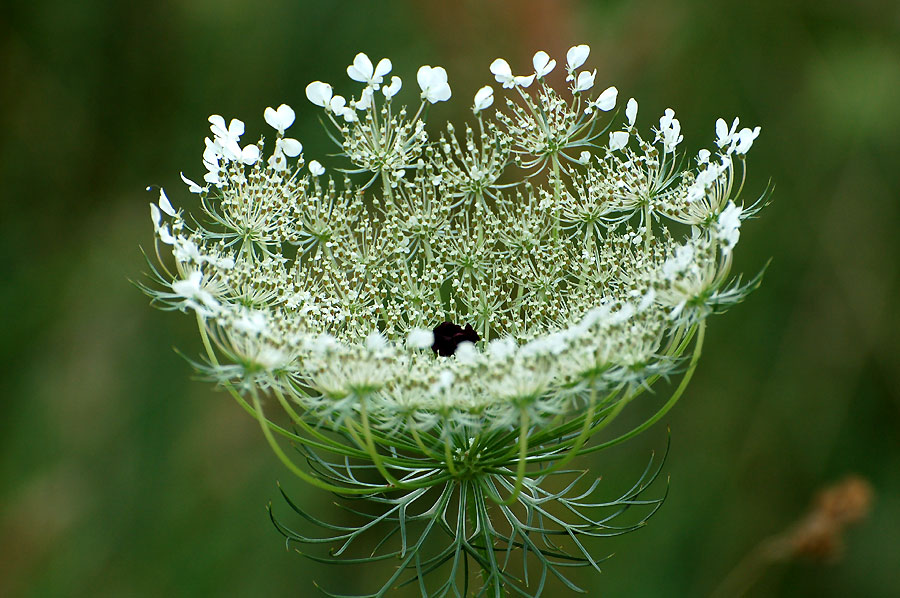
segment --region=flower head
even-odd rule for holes
[[[397,547],[384,550],[414,577],[469,558],[499,596],[504,585],[529,596],[526,578],[509,572],[503,552],[523,547],[550,572],[565,577],[557,562],[559,536],[572,540],[570,558],[589,565],[595,561],[579,538],[609,528],[600,501],[586,499],[598,489],[566,466],[574,458],[622,441],[632,433],[590,444],[622,410],[653,406],[637,399],[660,378],[683,374],[687,380],[697,366],[708,318],[743,299],[760,281],[741,286],[730,273],[743,222],[761,207],[742,203],[745,157],[760,131],[717,120],[715,146],[683,160],[681,124],[669,108],[647,135],[636,128],[637,101],[627,101],[622,124],[612,123],[619,90],[612,86],[591,98],[597,71],[581,70],[591,50],[581,44],[569,50],[565,63],[572,85],[561,95],[543,80],[556,64],[544,51],[534,54],[534,74],[516,77],[505,59],[494,60],[490,73],[509,92],[501,109],[484,114],[495,100],[493,87],[484,85],[474,96],[472,124],[425,130],[426,105],[451,99],[446,69],[424,65],[417,71],[418,109],[410,110],[398,103],[403,85],[385,58],[375,65],[361,52],[346,71],[365,86],[360,94],[344,97],[319,80],[306,86],[307,99],[321,110],[341,153],[329,177],[319,160],[304,161],[300,141],[284,136],[296,118],[291,107],[265,108],[264,119],[276,132],[274,143],[239,145],[245,124],[213,114],[202,154],[205,187],[181,176],[201,201],[190,217],[161,191],[149,209],[161,264],[146,290],[162,308],[195,313],[207,355],[202,371],[231,392],[254,415],[279,458],[304,480],[340,495],[366,497],[385,509],[382,521],[401,531]],[[434,530],[451,534],[438,562],[422,562],[420,549]],[[635,504],[650,480],[643,477],[631,492],[607,505],[614,509]],[[278,442],[282,435],[300,447],[311,469],[292,461]],[[274,405],[283,407],[292,426],[277,425],[265,413]],[[463,569],[452,569],[443,586],[448,596],[464,576]],[[682,382],[669,402],[645,421],[657,421],[685,390]],[[544,505],[552,502],[573,518],[550,516]],[[554,475],[573,476],[567,483],[545,484]],[[315,541],[282,528],[293,542]],[[332,537],[347,549],[356,535]],[[536,79],[542,80],[533,94],[520,91]]]

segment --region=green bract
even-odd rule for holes
[[[174,209],[164,193],[151,207],[159,265],[147,290],[161,307],[194,312],[206,353],[203,369],[257,419],[278,457],[300,478],[343,496],[365,498],[379,509],[359,513],[361,528],[334,527],[296,510],[331,533],[316,539],[277,525],[291,541],[334,545],[337,559],[363,534],[384,534],[374,554],[358,561],[385,560],[393,568],[376,597],[398,584],[415,583],[423,596],[466,595],[471,571],[482,571],[480,595],[539,595],[550,575],[570,586],[564,567],[597,564],[582,539],[625,532],[610,519],[633,504],[654,511],[660,501],[637,498],[659,471],[649,466],[632,490],[610,502],[592,498],[599,484],[568,468],[573,458],[623,442],[658,421],[681,396],[698,362],[707,317],[739,301],[759,282],[733,282],[729,272],[742,221],[755,214],[761,202],[744,209],[740,201],[745,155],[759,132],[718,121],[716,147],[687,160],[676,151],[682,139],[680,123],[668,109],[648,135],[637,132],[637,102],[628,100],[625,125],[613,124],[618,91],[612,86],[590,100],[595,72],[576,72],[589,55],[588,46],[575,46],[567,58],[570,89],[561,95],[543,80],[557,63],[539,51],[532,76],[516,76],[501,58],[490,69],[508,91],[505,105],[490,116],[495,91],[487,86],[476,93],[472,122],[460,128],[424,126],[424,107],[452,96],[444,68],[425,66],[417,73],[422,102],[413,114],[393,103],[403,83],[395,76],[383,87],[392,63],[358,55],[347,71],[364,89],[350,100],[334,95],[331,85],[314,81],[306,94],[322,110],[344,160],[305,165],[300,142],[285,136],[296,115],[287,105],[264,111],[275,138],[241,146],[244,123],[213,116],[204,154],[205,187],[184,179],[200,201],[188,214]],[[632,431],[598,438],[622,410],[663,376],[682,375],[669,400],[650,399],[656,411]],[[466,342],[453,341],[442,357],[435,352],[452,325],[469,326]],[[284,410],[292,425],[281,427],[265,416],[272,409]]]

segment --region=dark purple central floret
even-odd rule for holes
[[[433,330],[434,338],[434,342],[431,347],[434,352],[441,356],[447,357],[453,355],[460,343],[468,341],[474,343],[480,340],[479,336],[472,326],[467,323],[464,329],[460,325],[447,321],[436,326]]]

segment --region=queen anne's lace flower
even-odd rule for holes
[[[717,120],[715,147],[684,161],[676,152],[684,137],[674,111],[668,108],[647,137],[636,129],[637,101],[628,99],[621,126],[610,120],[619,93],[614,86],[588,100],[597,71],[580,71],[591,50],[583,44],[569,49],[565,64],[572,86],[562,95],[543,80],[557,63],[544,52],[534,54],[534,74],[515,77],[505,59],[495,59],[490,72],[510,92],[503,107],[491,112],[495,91],[486,85],[474,95],[473,124],[426,131],[423,108],[452,97],[445,69],[426,65],[417,72],[421,103],[414,112],[394,104],[403,82],[396,75],[383,85],[393,65],[358,54],[346,73],[364,87],[343,97],[319,80],[306,86],[306,96],[331,126],[344,162],[327,169],[315,159],[305,167],[300,141],[285,136],[296,116],[287,104],[264,110],[275,137],[241,147],[244,123],[212,115],[203,154],[204,186],[181,176],[200,202],[191,217],[174,208],[163,191],[150,208],[161,264],[153,269],[158,285],[147,291],[161,307],[195,313],[209,361],[204,369],[256,417],[280,458],[299,476],[316,485],[342,494],[374,497],[387,507],[383,521],[399,523],[403,542],[391,555],[415,577],[448,564],[444,595],[463,577],[460,562],[470,558],[495,596],[504,585],[524,592],[528,582],[508,572],[500,551],[524,546],[544,570],[561,576],[558,547],[534,540],[562,535],[573,540],[572,559],[595,563],[578,538],[607,532],[583,491],[544,489],[543,482],[577,456],[624,441],[659,419],[678,399],[697,364],[707,317],[741,300],[760,280],[741,286],[730,281],[732,257],[743,222],[761,207],[741,204],[744,158],[760,131]],[[639,427],[598,444],[588,444],[631,402],[661,378],[686,371],[673,396]],[[437,560],[424,560],[419,550],[437,528],[449,532],[452,541]],[[312,473],[290,460],[275,436],[303,445]],[[543,509],[550,500],[579,515],[572,524]],[[264,415],[275,401],[293,424],[281,428]],[[406,524],[424,521],[425,531],[408,545]],[[611,505],[634,504],[638,489]],[[537,79],[536,92],[522,91]],[[351,543],[356,533],[335,540]],[[304,537],[284,530],[293,541]]]

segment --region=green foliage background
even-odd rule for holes
[[[535,49],[546,49],[559,58],[572,43],[590,43],[600,85],[617,84],[621,98],[638,97],[643,127],[672,105],[683,123],[688,151],[711,143],[714,118],[737,116],[764,129],[750,156],[750,191],[762,192],[769,177],[776,183],[773,206],[743,231],[735,269],[751,274],[774,257],[763,287],[748,302],[712,323],[705,357],[685,398],[667,419],[672,435],[669,500],[645,530],[596,545],[600,553],[616,552],[601,575],[581,575],[592,596],[706,596],[748,551],[798,518],[817,489],[853,471],[869,478],[878,495],[870,518],[848,534],[846,556],[833,566],[798,562],[769,570],[750,596],[898,596],[900,563],[900,338],[896,308],[900,294],[900,5],[894,0],[744,0],[386,1],[41,0],[5,3],[0,11],[0,318],[0,596],[314,596],[311,582],[358,591],[373,587],[347,569],[319,567],[286,550],[264,511],[279,478],[297,500],[323,514],[335,514],[330,497],[296,482],[274,459],[255,425],[227,396],[192,378],[190,367],[171,347],[196,356],[200,347],[191,318],[158,313],[128,281],[145,270],[138,246],[152,242],[145,185],[162,184],[176,203],[189,204],[177,173],[200,177],[202,142],[212,112],[245,120],[251,139],[264,130],[263,108],[286,101],[298,110],[295,132],[312,158],[330,151],[303,89],[313,78],[339,82],[356,51],[391,57],[411,99],[418,64],[445,64],[458,103],[433,108],[433,117],[461,117],[475,89],[490,81],[488,63],[499,55],[525,70]],[[610,497],[631,483],[652,450],[665,447],[666,428],[660,425],[644,437],[584,464],[604,476]]]

